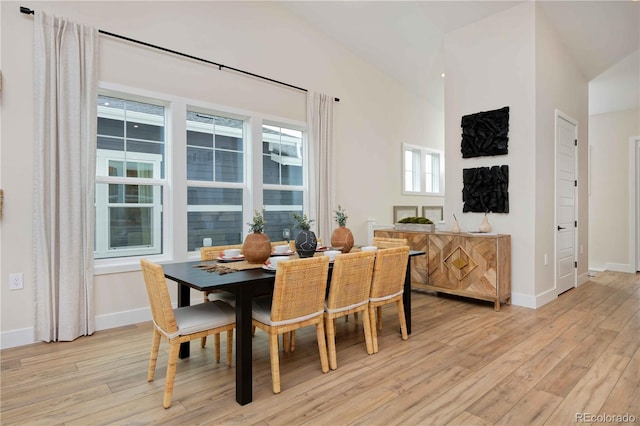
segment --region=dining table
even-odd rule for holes
[[[236,401],[242,405],[252,402],[252,299],[257,296],[266,295],[272,293],[275,280],[275,272],[263,268],[259,265],[252,268],[233,270],[224,268],[225,264],[214,261],[190,261],[163,263],[164,277],[177,283],[177,301],[178,307],[190,306],[190,289],[201,291],[222,290],[235,294],[236,330],[235,358],[236,366]],[[407,328],[407,333],[411,333],[411,263],[410,259],[407,263],[404,285],[403,302]],[[190,354],[189,342],[181,344],[179,358],[187,358]],[[410,250],[409,257],[424,255],[425,251]],[[218,265],[223,267],[217,271],[213,270]]]

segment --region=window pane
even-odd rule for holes
[[[213,143],[214,139],[213,134],[187,130],[187,146],[193,146],[209,148],[213,148]]]
[[[163,127],[157,125],[140,123],[136,122],[127,121],[127,127],[126,129],[127,137],[131,139],[140,139],[145,140],[164,141],[164,131]]]
[[[99,134],[103,135],[123,137],[124,135],[124,122],[120,120],[98,117],[98,125],[97,129]]]
[[[264,189],[263,194],[264,205],[266,210],[264,215],[266,223],[265,232],[272,241],[278,241],[283,239],[283,229],[287,228],[291,230],[291,239],[294,239],[300,229],[294,229],[295,222],[293,218],[293,213],[303,213],[303,191],[265,190]]]
[[[100,149],[116,151],[124,151],[124,139],[119,139],[103,137],[97,137],[97,149]]]
[[[195,148],[191,148],[187,147],[187,180],[209,181],[213,181],[213,151]]]
[[[303,182],[302,153],[302,131],[275,126],[263,125],[263,183],[269,184],[292,185],[301,186]]]
[[[216,179],[215,180],[219,182],[232,182],[241,183],[243,180],[243,154],[236,152],[219,151],[216,156],[215,175]]]
[[[188,251],[198,250],[202,246],[203,238],[211,238],[213,246],[242,243],[242,233],[244,228],[243,217],[243,189],[195,187],[188,187],[188,212],[187,216],[188,228]]]
[[[404,170],[404,190],[408,192],[420,192],[420,153],[413,150],[408,149],[404,151],[404,162],[403,166]]]
[[[109,184],[109,203],[114,204],[153,204],[154,201],[153,186],[147,185],[133,185],[113,184]]]
[[[153,207],[113,207],[109,209],[109,249],[113,249],[139,247],[149,247],[153,246]]]
[[[187,116],[187,179],[212,182],[227,182],[240,183],[244,182],[244,122],[240,120],[188,111]]]

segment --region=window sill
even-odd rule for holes
[[[113,274],[132,272],[141,271],[140,259],[144,258],[160,264],[172,262],[177,260],[168,256],[165,255],[161,256],[150,256],[132,257],[117,259],[99,259],[94,261],[94,276]],[[199,260],[199,252],[188,253],[186,260],[185,261]]]

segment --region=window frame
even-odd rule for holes
[[[444,153],[440,150],[406,143],[402,143],[401,166],[401,187],[403,195],[444,196]],[[426,155],[438,155],[437,160],[438,171],[437,175],[439,191],[428,191],[426,188]],[[419,161],[415,161],[415,156],[412,155],[412,172],[411,177],[414,188],[417,181],[419,185],[419,191],[411,191],[406,189],[407,175],[406,152],[416,153],[419,153]]]
[[[263,206],[263,189],[271,189],[262,183],[262,124],[302,130],[303,152],[303,186],[304,213],[308,214],[310,194],[314,191],[310,188],[307,127],[306,122],[197,100],[160,92],[131,87],[109,82],[101,81],[98,86],[98,94],[123,99],[165,106],[165,172],[162,191],[163,208],[162,243],[163,253],[154,255],[134,255],[125,257],[94,259],[94,271],[95,275],[136,271],[140,269],[139,259],[144,258],[157,262],[198,260],[199,250],[188,252],[187,190],[189,186],[205,186],[210,182],[187,181],[186,143],[187,133],[187,111],[192,111],[240,119],[244,121],[244,183],[212,182],[217,187],[241,187],[243,191],[243,224],[251,221],[255,210],[260,210]],[[242,242],[248,233],[248,226],[242,226]],[[279,185],[276,189],[287,189]],[[300,190],[300,186],[294,186],[295,190]]]

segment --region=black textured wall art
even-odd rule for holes
[[[509,169],[507,164],[501,166],[483,167],[463,169],[463,212],[484,212],[509,213],[508,183],[509,181]]]
[[[464,116],[461,121],[462,133],[461,151],[463,158],[486,156],[504,155],[508,153],[509,107],[505,107],[496,110],[481,112]]]

